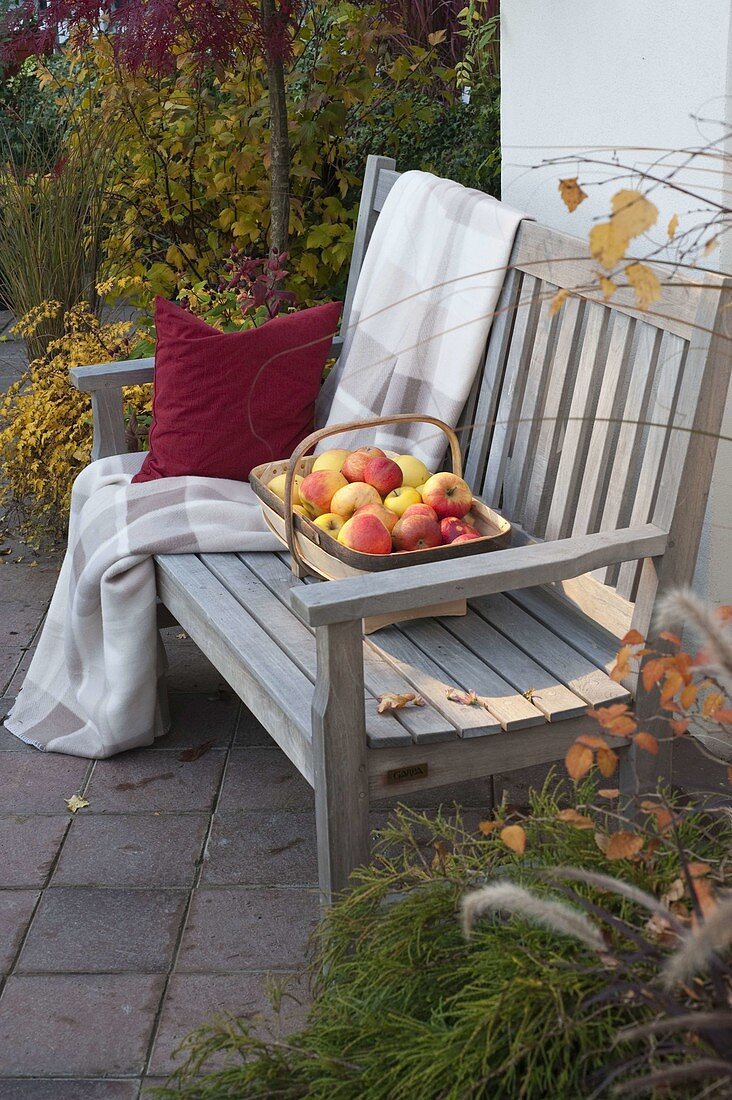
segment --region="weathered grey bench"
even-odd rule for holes
[[[293,578],[284,554],[161,555],[156,561],[160,599],[315,789],[321,891],[325,899],[346,886],[350,870],[369,856],[368,801],[560,759],[579,734],[598,730],[585,708],[628,698],[637,689],[633,677],[618,685],[608,675],[620,637],[632,626],[646,635],[658,593],[692,579],[729,376],[730,310],[724,311],[725,281],[707,274],[684,287],[668,287],[656,310],[641,315],[623,290],[605,305],[597,291],[594,267],[581,241],[525,221],[518,234],[484,361],[461,423],[466,475],[475,492],[517,524],[513,547],[493,553],[330,583],[304,583]],[[93,396],[96,458],[124,450],[120,386],[151,380],[153,360],[75,369],[73,383]],[[358,273],[378,213],[397,176],[391,159],[372,157],[368,161],[343,322],[347,326]],[[467,617],[410,621],[362,638],[362,616],[435,604],[461,596],[470,599]],[[668,768],[668,752],[654,758],[630,748],[621,753],[621,786],[652,781],[648,768]],[[427,705],[378,715],[377,695],[410,691],[421,693]],[[474,691],[488,700],[485,709],[448,700],[450,686]],[[551,315],[551,302],[559,286],[573,291],[559,313]],[[652,697],[639,693],[635,707],[650,720],[656,706]]]

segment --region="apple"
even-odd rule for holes
[[[381,498],[377,489],[363,482],[353,482],[340,487],[331,499],[330,510],[346,518],[350,517],[359,509],[369,504],[381,504]]]
[[[341,473],[331,470],[320,470],[309,474],[303,478],[299,488],[300,500],[313,515],[317,516],[331,511],[331,501],[336,492],[347,484],[345,477]]]
[[[404,516],[409,516],[415,514],[426,516],[432,520],[437,521],[437,515],[433,508],[428,505],[421,503],[409,505],[404,512]]]
[[[431,473],[422,461],[411,455],[405,454],[397,457],[396,461],[402,471],[403,477],[402,484],[406,486],[417,487],[426,482],[430,478]]]
[[[292,509],[293,513],[307,519],[312,520],[312,517],[305,507],[302,505],[294,505]]]
[[[386,496],[395,489],[402,485],[402,472],[397,463],[385,456],[383,457],[378,456],[369,460],[364,469],[363,481],[376,488],[381,498]]]
[[[402,486],[392,491],[384,500],[384,505],[400,518],[409,506],[421,503],[421,499],[417,491],[413,487]]]
[[[349,548],[358,551],[369,554],[389,554],[392,549],[392,536],[386,527],[375,515],[363,514],[353,516],[345,522],[338,534],[338,541]]]
[[[416,487],[417,491],[420,495],[421,498],[422,494],[422,493],[425,487],[426,482]]]
[[[471,534],[471,537],[480,537],[480,533],[470,524],[465,521],[465,520],[450,516],[442,519],[440,525],[443,541],[445,543],[452,543],[457,538],[465,534]]]
[[[419,549],[433,548],[443,544],[439,524],[428,516],[417,514],[405,515],[399,519],[392,532],[394,549],[398,551],[411,551]]]
[[[269,482],[267,486],[278,498],[284,501],[286,473],[278,475]],[[303,479],[301,475],[295,474],[294,481],[295,490],[293,493],[293,504],[302,504],[299,492]]]
[[[461,518],[470,511],[473,499],[471,489],[465,481],[454,473],[443,472],[432,475],[423,486],[422,498],[424,502],[434,508],[439,519],[446,517],[453,517]]]
[[[364,446],[352,452],[345,461],[341,471],[345,477],[350,482],[359,482],[364,480],[363,475],[365,467],[372,458],[379,457],[386,457],[382,450],[373,446]]]
[[[313,520],[313,524],[331,536],[336,537],[346,521],[343,516],[331,512],[320,515]]]
[[[381,503],[371,503],[357,510],[355,514],[370,514],[375,516],[386,526],[389,531],[392,531],[399,518],[396,513],[387,508]]]
[[[316,457],[312,467],[311,472],[317,472],[321,470],[331,470],[337,472],[341,472],[342,467],[351,452],[345,449],[332,449],[323,452]]]
[[[481,537],[480,533],[473,528],[470,532],[466,532],[460,535],[452,541],[451,545],[453,546],[467,543]]]

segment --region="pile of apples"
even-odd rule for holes
[[[293,510],[350,549],[369,554],[383,554],[461,544],[481,537],[473,522],[470,512],[473,500],[471,489],[463,479],[450,472],[432,474],[420,460],[411,455],[388,454],[375,446],[365,446],[353,451],[338,449],[327,450],[317,457],[309,474],[295,477]],[[285,474],[279,474],[267,486],[284,501]]]

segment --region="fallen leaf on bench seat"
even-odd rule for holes
[[[479,698],[475,691],[464,691],[454,688],[447,690],[447,700],[456,702],[461,705],[481,705]]]
[[[409,705],[418,706],[424,706],[425,703],[421,696],[414,694],[402,694],[386,693],[378,696],[378,713],[384,713],[389,711],[401,709]]]
[[[213,746],[213,740],[208,740],[181,752],[178,756],[178,760],[185,762],[191,762],[197,760],[209,751]]]
[[[70,798],[65,800],[68,809],[73,815],[80,809],[89,806],[90,802],[78,794],[74,794]]]

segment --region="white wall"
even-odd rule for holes
[[[660,172],[684,160],[683,155],[670,158],[663,151],[698,147],[720,137],[732,124],[732,4],[725,0],[501,0],[503,198],[513,206],[526,210],[546,225],[584,237],[594,220],[608,218],[610,196],[628,181],[615,182],[617,167],[581,163],[583,154],[596,160],[611,160],[615,149],[620,162],[648,170],[661,157]],[[717,602],[732,602],[732,445],[721,441],[695,585]],[[706,219],[697,202],[664,185],[652,193],[661,214],[650,238],[662,244],[670,216],[679,214],[682,228]],[[724,178],[714,157],[705,157],[694,167],[681,168],[675,182],[715,201],[727,187],[726,200],[732,199],[732,178]],[[602,184],[589,189],[589,199],[569,215],[556,189],[559,178],[576,176],[589,183]],[[732,272],[732,234],[706,261]],[[732,397],[728,403],[723,433],[732,436]],[[546,162],[567,157],[565,165]]]

